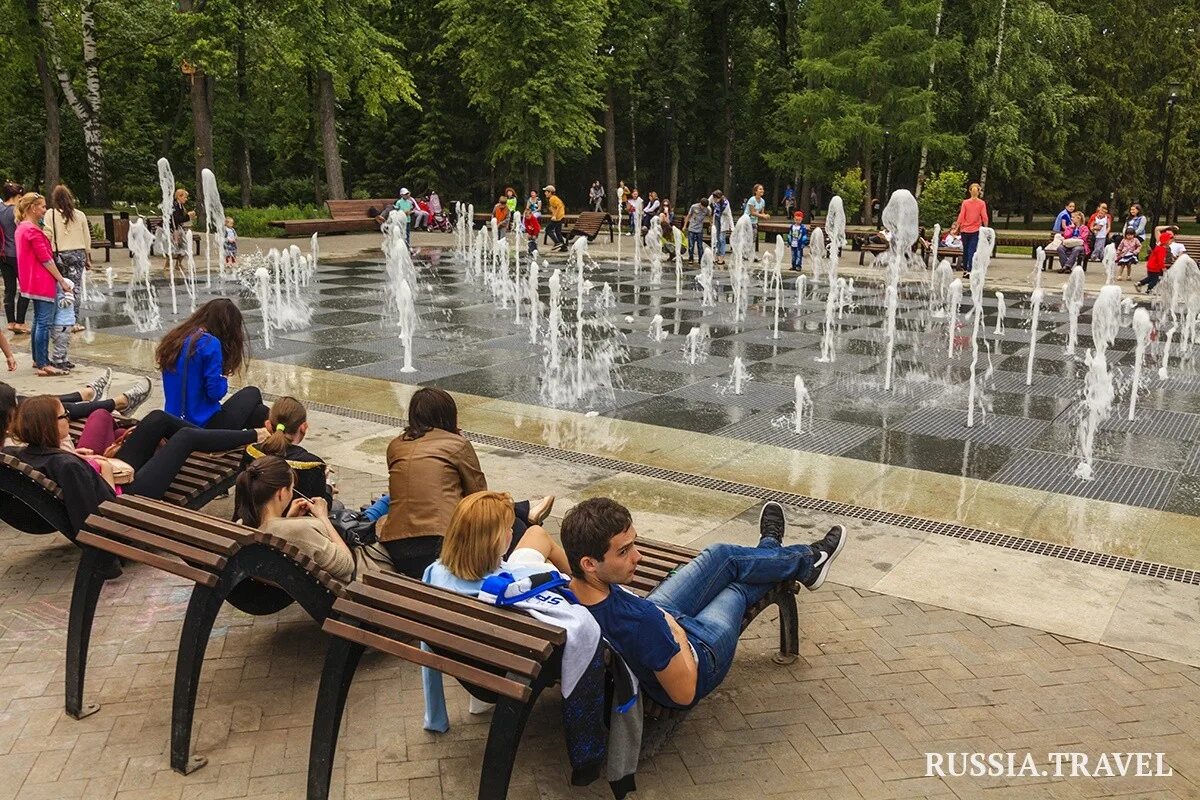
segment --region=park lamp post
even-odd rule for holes
[[[1161,157],[1158,174],[1158,183],[1151,230],[1157,244],[1154,230],[1158,227],[1163,204],[1174,115],[1175,108],[1179,101],[1180,81],[1174,78],[1168,81],[1168,96],[1166,102],[1166,116]]]

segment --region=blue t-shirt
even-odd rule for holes
[[[745,215],[750,217],[752,224],[756,226],[758,219],[754,214],[763,212],[765,205],[765,199],[761,198],[752,197],[747,200],[744,211]]]
[[[602,632],[635,674],[643,691],[661,705],[672,707],[677,705],[669,697],[654,674],[666,668],[671,659],[680,652],[680,648],[666,621],[662,610],[653,603],[614,584],[608,597],[599,603],[587,607],[600,626]]]
[[[1057,216],[1051,232],[1057,233],[1061,233],[1065,227],[1070,225],[1072,221],[1072,213],[1063,208]]]

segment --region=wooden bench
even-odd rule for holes
[[[585,236],[590,244],[598,236],[602,227],[607,226],[610,237],[610,244],[615,240],[614,225],[611,215],[605,212],[581,212],[576,218],[567,236],[568,241],[579,235]]]
[[[1200,235],[1185,235],[1175,234],[1174,241],[1183,245],[1187,254],[1195,260],[1200,262]]]
[[[365,200],[326,200],[325,205],[330,214],[329,218],[300,220],[282,220],[269,222],[270,226],[283,229],[282,236],[310,236],[314,233],[325,234],[378,231],[381,227],[376,215],[385,214],[393,207],[396,199],[369,199]],[[371,214],[372,209],[377,213]]]
[[[111,251],[114,246],[113,242],[106,239],[100,239],[98,240],[93,240],[91,245],[92,249],[103,249],[105,252],[105,263],[109,263],[111,259]]]
[[[185,775],[206,764],[207,758],[189,754],[196,698],[206,648],[217,615],[225,601],[252,615],[273,614],[297,601],[317,622],[325,619],[344,586],[283,539],[244,526],[154,500],[127,495],[105,503],[88,518],[76,541],[84,550],[75,577],[69,617],[66,656],[65,695],[67,713],[78,720],[99,710],[97,703],[83,704],[87,654],[98,596],[113,558],[140,562],[195,583],[182,626],[176,662],[172,712],[170,764],[175,771]]]
[[[70,530],[62,491],[53,480],[15,457],[0,453],[0,499],[0,518],[21,532],[38,535]],[[193,453],[184,464],[164,495],[166,501],[178,506],[195,509],[201,508],[231,488],[241,467],[244,451],[239,448],[221,453]],[[84,420],[72,420],[71,425],[72,436],[76,438],[81,434]]]
[[[358,664],[366,647],[393,655],[419,665],[430,667],[458,679],[474,697],[496,703],[481,768],[478,797],[482,800],[506,799],[518,746],[530,713],[541,691],[557,681],[565,633],[515,610],[500,608],[392,573],[368,573],[348,586],[322,627],[333,637],[326,655],[315,708],[308,777],[308,800],[327,800],[336,747],[346,700]],[[692,549],[641,539],[637,543],[642,556],[630,589],[647,596],[673,570],[698,555]],[[791,663],[798,655],[798,616],[795,595],[800,585],[792,582],[781,584],[745,614],[742,629],[769,605],[778,605],[780,616],[779,663]],[[687,712],[664,709],[643,696],[644,717],[643,752],[650,752]],[[428,643],[433,652],[419,649],[420,640]]]

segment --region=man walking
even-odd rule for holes
[[[636,546],[637,535],[629,510],[609,498],[595,498],[583,501],[568,512],[562,521],[561,538],[573,575],[570,588],[596,619],[603,633],[637,677],[642,690],[656,702],[667,707],[688,708],[713,691],[725,677],[734,658],[745,611],[782,581],[797,580],[810,590],[821,588],[832,562],[842,550],[846,537],[843,526],[836,526],[813,545],[782,545],[786,524],[781,505],[768,501],[760,513],[760,541],[755,548],[722,543],[710,546],[663,581],[645,600],[622,586],[632,581],[641,557]]]
[[[547,234],[554,244],[557,251],[566,251],[567,245],[562,230],[563,223],[565,216],[565,206],[562,200],[557,196],[555,187],[552,183],[542,188],[547,200],[551,220],[547,224]]]

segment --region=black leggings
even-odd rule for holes
[[[110,412],[115,412],[115,400],[111,399],[99,401],[82,401],[79,391],[58,396],[63,406],[70,420],[85,419],[94,411],[99,410],[106,410]],[[26,399],[25,397],[17,396],[18,405]]]
[[[425,569],[439,557],[443,537],[438,535],[407,537],[381,543],[389,555],[397,572],[421,580]],[[505,557],[510,556],[530,524],[528,520],[530,505],[528,501],[521,501],[514,504],[515,518],[512,528],[513,532],[512,541]]]
[[[30,300],[24,296],[18,297],[18,288],[17,267],[15,259],[5,256],[0,256],[0,274],[2,274],[4,287],[4,312],[8,323],[17,323],[24,324]]]
[[[208,430],[200,428],[160,410],[149,413],[122,441],[117,457],[135,468],[135,480],[124,489],[129,493],[152,499],[161,499],[188,458],[195,452],[220,452],[251,444],[256,440],[256,432],[252,430]],[[168,440],[161,448],[158,444],[164,439]]]
[[[264,427],[270,411],[264,404],[261,392],[257,387],[249,386],[240,389],[221,405],[220,409],[205,423],[204,428],[211,430],[238,430]]]

